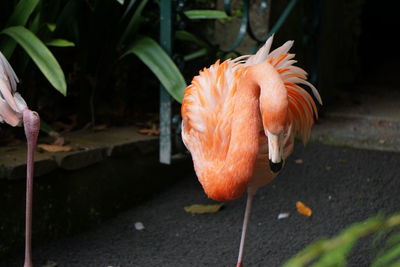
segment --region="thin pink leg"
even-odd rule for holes
[[[25,229],[25,256],[24,267],[32,267],[31,246],[32,224],[32,201],[33,187],[34,165],[34,155],[36,147],[37,141],[38,136],[40,128],[40,119],[38,114],[26,108],[23,112],[23,118],[25,134],[27,139],[27,172],[26,195],[26,206]]]
[[[244,218],[242,231],[240,245],[238,259],[236,267],[243,267],[243,260],[245,243],[247,232],[252,207],[253,199],[256,192],[256,189],[248,188],[247,200],[246,205]]]

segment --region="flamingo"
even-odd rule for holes
[[[37,138],[40,130],[40,119],[38,113],[30,110],[22,97],[16,90],[16,86],[19,81],[14,71],[9,63],[2,53],[0,51],[0,122],[4,122],[14,127],[23,124],[27,142],[27,172],[26,195],[25,234],[25,254],[24,267],[32,267],[31,246],[32,218],[32,204],[33,184],[34,162],[34,154],[37,142]]]
[[[295,137],[299,137],[305,144],[309,139],[314,121],[319,117],[315,99],[299,85],[309,86],[316,100],[322,105],[321,98],[316,88],[307,81],[307,74],[302,68],[295,66],[294,54],[288,53],[294,41],[288,41],[278,48],[270,52],[273,36],[271,36],[255,55],[247,55],[222,62],[218,61],[208,68],[204,68],[185,90],[181,109],[182,121],[182,140],[192,156],[195,172],[207,196],[217,201],[231,201],[240,197],[247,190],[247,198],[237,264],[236,267],[243,267],[244,248],[247,230],[254,196],[259,188],[269,183],[279,174],[287,157],[292,153]]]

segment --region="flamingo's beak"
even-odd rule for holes
[[[283,134],[279,134],[277,135],[270,133],[267,129],[268,145],[269,162],[271,170],[271,171],[275,173],[279,172],[282,168],[283,164],[283,149],[284,141]]]

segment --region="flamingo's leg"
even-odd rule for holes
[[[252,188],[248,188],[246,205],[244,218],[242,231],[240,245],[238,259],[236,267],[243,267],[243,260],[245,243],[247,232],[250,217],[251,213],[252,205],[254,196],[257,190]]]
[[[38,114],[26,108],[23,112],[23,118],[25,134],[27,139],[28,148],[27,157],[27,173],[26,196],[26,206],[25,229],[25,256],[24,267],[32,267],[31,246],[32,222],[32,202],[33,186],[34,164],[34,155],[36,147],[37,141],[38,136],[40,128],[40,119]]]

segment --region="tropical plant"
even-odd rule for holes
[[[349,226],[336,236],[329,239],[323,239],[314,242],[305,248],[284,264],[283,267],[301,267],[305,266],[320,267],[327,267],[346,266],[347,262],[347,257],[352,249],[361,238],[374,234],[376,234],[375,243],[380,239],[390,233],[389,237],[385,238],[386,242],[384,247],[372,262],[370,267],[396,267],[400,266],[400,214],[396,214],[388,217],[381,216],[377,216]]]
[[[134,85],[142,88],[134,93],[142,94],[146,87],[157,87],[157,83],[148,77],[140,66],[138,59],[146,65],[175,100],[181,101],[186,83],[183,75],[170,56],[165,53],[156,40],[158,39],[160,20],[158,1],[138,0],[126,0],[104,1],[100,0],[82,1],[54,0],[50,1],[40,0],[9,0],[6,5],[2,0],[0,6],[0,49],[12,62],[20,76],[22,75],[27,86],[25,74],[30,76],[29,86],[44,87],[38,83],[36,73],[23,73],[30,61],[34,62],[41,72],[58,91],[66,95],[66,76],[68,79],[69,99],[57,101],[79,103],[75,108],[81,123],[85,123],[89,119],[94,124],[95,109],[107,115],[113,108],[110,95],[125,101],[121,87],[129,87],[134,76]],[[179,29],[174,37],[180,44],[179,49],[185,56],[173,56],[182,69],[183,62],[201,58],[213,51],[214,47],[198,36]],[[178,13],[178,21],[227,18],[226,13],[216,10],[199,10],[195,9]],[[42,107],[52,110],[57,107],[50,99],[54,99],[54,95],[45,93]],[[153,100],[157,94],[157,90],[147,92]],[[73,47],[72,49],[62,50],[55,48],[49,49],[50,46],[57,47]],[[60,118],[54,117],[42,116],[49,121]],[[31,93],[30,98],[37,98],[38,93]],[[123,81],[128,74],[129,81]],[[190,7],[197,7],[191,3]],[[37,88],[42,96],[43,92]],[[53,53],[57,56],[57,61]],[[19,49],[18,44],[23,50]]]
[[[0,41],[0,49],[7,58],[11,58],[15,51],[18,43],[29,57],[25,58],[23,65],[26,67],[29,58],[33,61],[54,88],[64,95],[66,95],[67,86],[63,71],[58,62],[47,46],[56,46],[60,47],[73,46],[73,43],[63,39],[52,39],[52,32],[54,32],[56,25],[46,22],[44,15],[46,6],[42,0],[19,0],[18,2],[14,1],[7,1],[7,6],[13,6],[11,13],[7,14],[7,8],[0,6],[2,16],[7,19],[0,24],[0,33],[3,35]],[[9,5],[13,3],[15,5]]]
[[[65,36],[76,44],[77,62],[78,67],[73,70],[77,88],[88,88],[84,94],[83,106],[89,101],[90,105],[91,120],[94,125],[95,109],[103,108],[95,99],[109,99],[108,94],[115,92],[115,85],[127,71],[131,73],[135,71],[137,67],[126,62],[134,59],[133,55],[148,67],[174,99],[180,103],[186,83],[181,72],[172,59],[161,47],[157,41],[160,23],[159,8],[157,1],[139,0],[120,0],[110,1],[95,0],[91,1],[66,1],[55,24],[57,25],[56,34]],[[205,10],[206,11],[192,10],[184,13],[187,19],[217,18],[226,16],[224,12]],[[204,52],[189,55],[188,60],[204,55]],[[139,83],[142,78],[137,75],[135,82]],[[150,78],[146,81],[151,83]],[[186,36],[191,35],[186,32]],[[195,39],[192,35],[191,40]],[[113,87],[114,91],[109,89]]]
[[[128,55],[135,55],[145,63],[169,92],[176,97],[176,93],[186,86],[185,81],[180,72],[171,59],[154,39],[153,34],[158,33],[158,23],[152,22],[158,20],[158,9],[153,8],[144,17],[143,12],[149,1],[145,0],[137,1],[104,1],[100,0],[88,1],[64,1],[60,13],[55,22],[57,26],[55,34],[66,37],[76,44],[72,58],[73,63],[69,65],[70,78],[70,84],[79,95],[79,106],[80,114],[88,114],[92,117],[83,119],[89,119],[94,124],[96,110],[109,108],[105,112],[112,110],[111,97],[117,97],[119,91],[116,87],[126,75],[131,75],[138,68],[129,63]],[[143,80],[142,74],[136,77],[136,86]]]

